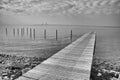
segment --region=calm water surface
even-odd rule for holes
[[[77,39],[81,35],[87,32],[91,31],[95,31],[97,36],[97,40],[95,56],[107,59],[112,58],[119,58],[120,56],[120,28],[115,27],[109,28],[111,27],[100,27],[82,26],[65,26],[55,25],[52,25],[48,26],[13,26],[1,26],[0,29],[0,42],[1,52],[2,50],[2,46],[8,43],[12,43],[12,44],[10,44],[8,45],[13,46],[15,45],[16,47],[15,49],[21,49],[19,48],[20,46],[20,44],[23,45],[21,48],[25,47],[23,48],[26,49],[26,47],[30,49],[37,48],[39,49],[41,46],[42,45],[38,45],[38,43],[42,43],[44,42],[46,43],[44,39],[44,34],[45,34],[44,30],[46,29],[46,38],[47,40],[51,40],[54,41],[50,44],[49,42],[49,46],[50,45],[54,43],[55,45],[54,39],[55,41],[56,35],[56,30],[59,30],[57,31],[58,35],[58,41],[56,42],[57,44],[59,40],[59,43],[69,43],[70,41],[70,31],[72,30],[74,37],[73,35],[73,40]],[[18,48],[17,45],[18,44],[13,44],[14,43],[19,43],[19,46]],[[31,46],[29,45],[32,45],[32,48],[30,48]],[[42,46],[43,47],[43,44]]]

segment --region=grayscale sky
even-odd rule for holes
[[[120,26],[120,0],[0,0],[0,23],[7,24],[39,24],[48,22],[46,23],[50,24],[68,24],[85,25],[90,25],[107,26]]]

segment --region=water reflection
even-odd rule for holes
[[[25,41],[29,42],[30,41],[34,41],[47,40],[51,39],[58,40],[58,41],[62,39],[68,39],[65,41],[74,41],[75,36],[77,35],[77,37],[80,35],[84,34],[84,33],[92,31],[96,31],[97,39],[96,49],[95,53],[98,53],[94,55],[98,56],[105,57],[105,58],[109,56],[110,57],[114,57],[119,56],[120,58],[120,53],[119,55],[120,49],[120,28],[106,27],[89,27],[89,26],[87,27],[83,26],[85,27],[75,26],[55,26],[57,25],[53,26],[53,25],[51,26],[47,26],[47,28],[42,26],[22,26],[18,27],[20,26],[10,27],[12,26],[5,27],[7,26],[3,27],[0,27],[0,41],[11,41],[15,42],[16,40],[16,42]],[[117,55],[114,55],[115,54]]]

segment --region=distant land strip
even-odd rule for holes
[[[49,26],[47,27],[52,26],[54,27],[55,26],[67,27],[71,26],[69,27],[73,27],[73,26],[78,28],[79,26],[82,27],[95,27],[108,28],[120,28],[120,26],[106,26],[92,25],[79,25],[65,24],[2,24],[4,25],[1,24],[0,26],[3,27],[9,27],[20,26],[24,26],[22,27],[27,26],[32,27],[32,26],[36,27],[40,26],[38,27],[45,27]]]

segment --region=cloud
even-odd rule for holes
[[[65,15],[71,14],[75,14],[73,15],[80,14],[120,14],[120,0],[0,0],[0,13],[8,11],[15,14],[51,14],[49,15],[54,14],[67,14]]]

